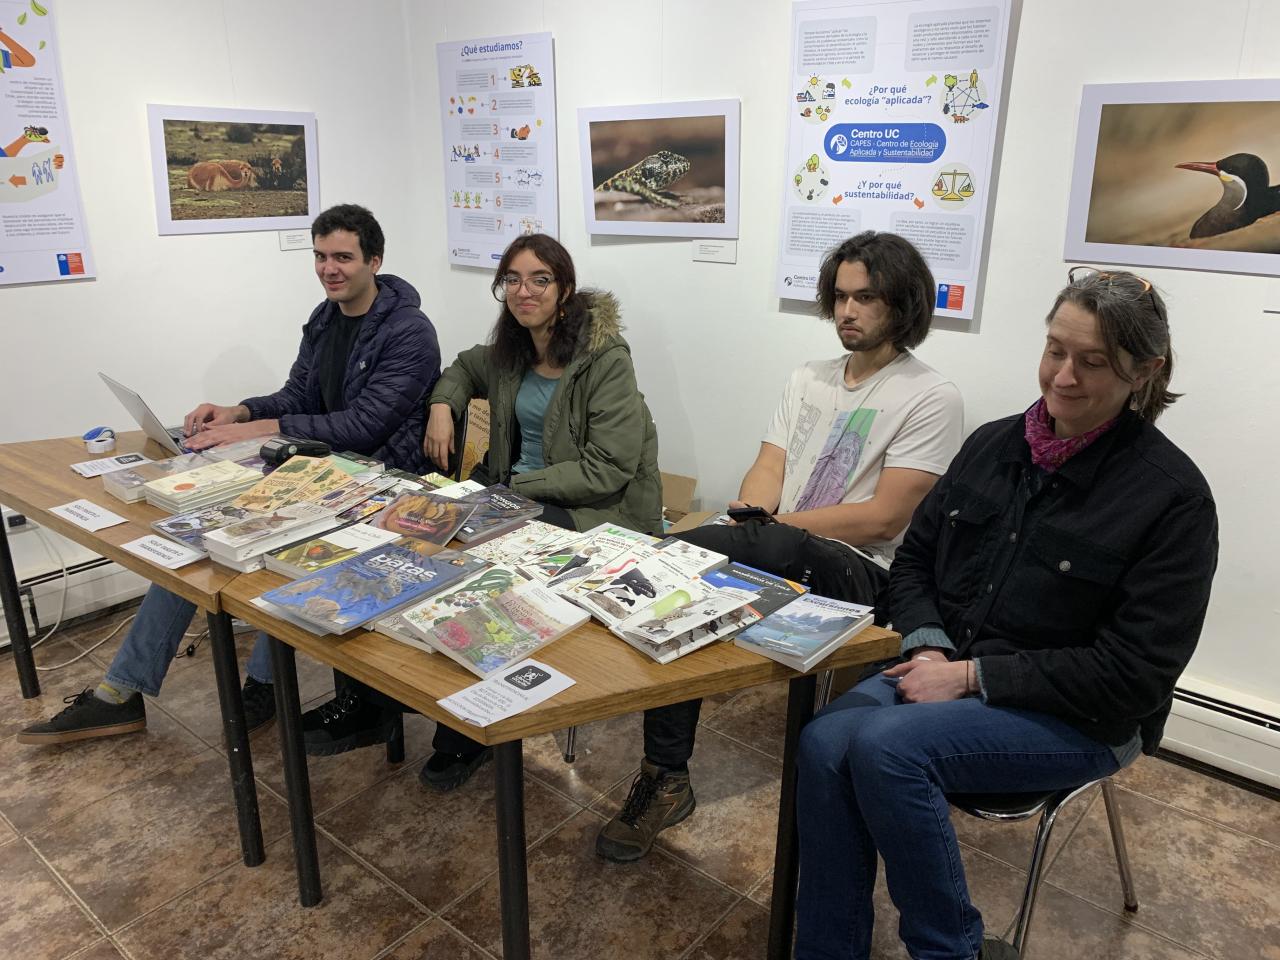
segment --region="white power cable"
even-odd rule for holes
[[[33,529],[39,538],[51,560],[60,565],[62,576],[62,586],[58,617],[53,627],[42,637],[31,644],[33,650],[52,636],[61,625],[65,612],[69,586],[69,576],[65,559],[53,543],[46,537],[44,532],[39,526]]]

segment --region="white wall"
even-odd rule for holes
[[[556,36],[562,240],[574,254],[581,280],[619,294],[641,382],[658,423],[664,469],[697,475],[705,504],[721,503],[735,492],[790,367],[837,349],[831,329],[773,297],[788,71],[789,5],[781,0],[658,0],[638,6],[631,0],[384,2],[135,2],[121,6],[61,0],[59,29],[88,217],[102,278],[92,283],[1,292],[0,441],[63,434],[121,416],[92,375],[99,367],[143,388],[169,418],[204,398],[226,401],[277,385],[296,346],[297,328],[319,296],[305,253],[278,253],[274,235],[156,238],[147,164],[144,103],[166,102],[317,111],[323,203],[363,201],[380,216],[389,238],[387,268],[417,284],[447,356],[483,338],[496,314],[482,272],[446,265],[435,42],[549,29]],[[1210,14],[1191,2],[1077,0],[1069,5],[1028,0],[1017,39],[980,334],[937,331],[919,352],[955,379],[965,394],[969,426],[1022,409],[1033,400],[1043,315],[1066,272],[1061,253],[1079,87],[1084,83],[1280,75],[1279,10],[1262,0],[1217,0]],[[1274,424],[1280,323],[1260,313],[1265,296],[1280,303],[1280,288],[1261,278],[1149,270],[1170,301],[1178,363],[1174,386],[1187,394],[1161,425],[1201,465],[1219,498],[1222,550],[1213,606],[1192,675],[1254,697],[1278,701],[1280,610],[1276,598],[1280,512],[1263,487],[1280,468]],[[742,98],[742,237],[737,265],[692,263],[688,241],[590,239],[584,231],[575,118],[578,106],[714,97]]]
[[[284,2],[141,0],[110,4],[86,0],[59,0],[54,10],[87,224],[100,276],[94,281],[4,289],[0,293],[0,439],[8,441],[79,433],[99,422],[124,427],[128,418],[95,374],[101,370],[138,389],[168,424],[202,400],[229,403],[278,388],[298,347],[301,325],[323,296],[307,251],[280,252],[275,233],[157,237],[148,148],[146,103],[309,111],[317,112],[322,204],[359,201],[377,210],[386,233],[395,240],[411,236],[417,198],[402,134],[412,120],[402,92],[408,87],[409,63],[399,2],[353,5],[335,0],[291,0]],[[408,243],[390,244],[385,269],[413,273]]]

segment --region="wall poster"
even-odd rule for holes
[[[926,257],[937,281],[936,314],[959,319],[974,318],[991,203],[994,153],[1001,113],[1011,0],[907,0],[895,3],[860,0],[808,0],[793,5],[791,85],[787,88],[789,119],[777,288],[779,297],[806,300],[814,297],[819,263],[826,250],[866,228],[898,233],[914,243]]]
[[[443,152],[448,257],[451,264],[492,267],[515,236],[536,233],[558,236],[558,192],[553,41],[550,32],[437,44]]]
[[[86,278],[96,276],[85,223],[60,67],[60,52],[54,28],[53,3],[48,0],[0,0],[0,285]]]
[[[1280,167],[1280,79],[1232,80],[1085,85],[1082,94],[1064,256],[1082,262],[1172,267],[1280,276],[1280,187],[1271,183]]]

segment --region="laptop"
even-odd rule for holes
[[[139,394],[103,373],[99,372],[101,378],[149,438],[174,455],[187,452],[184,445],[185,438],[181,427],[165,427]]]

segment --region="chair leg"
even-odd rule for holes
[[[1103,780],[1101,784],[1103,798],[1122,885],[1125,909],[1130,912],[1136,912],[1139,907],[1124,835],[1122,819],[1112,781],[1108,778]]]
[[[830,700],[834,678],[834,671],[828,670],[819,675],[817,683],[817,690],[815,700],[815,711],[820,710],[828,704]]]
[[[576,742],[576,726],[572,726],[567,729],[565,748],[564,746],[563,759],[566,764],[573,764],[576,758],[575,748]]]
[[[1061,804],[1046,806],[1038,823],[1022,906],[1019,912],[1012,944],[1019,956],[1023,955],[1037,899],[1046,859],[1049,841]]]

